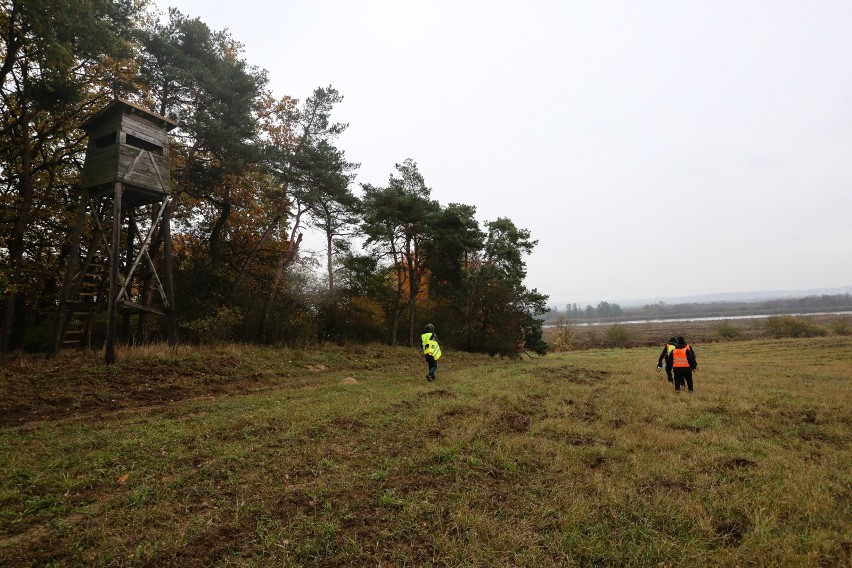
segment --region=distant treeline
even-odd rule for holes
[[[561,312],[556,307],[552,308],[546,316],[547,319],[555,319],[561,316],[571,319],[593,319],[602,318],[619,317],[624,314],[624,310],[616,303],[610,303],[602,300],[596,307],[589,305],[582,309],[577,303],[567,304],[565,310]]]
[[[654,304],[647,304],[641,307],[622,308],[619,304],[602,301],[595,307],[589,305],[581,308],[576,304],[567,304],[562,311],[555,306],[545,315],[546,321],[555,321],[561,317],[571,320],[593,320],[620,321],[638,319],[659,319],[685,317],[714,317],[792,313],[795,312],[808,313],[823,311],[839,311],[852,310],[852,294],[838,294],[836,295],[813,295],[800,298],[790,298],[754,301],[724,301],[705,303],[693,303],[671,304],[662,301]]]

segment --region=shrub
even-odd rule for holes
[[[625,348],[633,339],[635,335],[632,330],[628,329],[626,325],[616,324],[609,327],[605,333],[603,343],[605,347],[616,347]]]
[[[568,319],[560,315],[555,324],[556,330],[553,340],[552,345],[553,350],[559,352],[568,351],[573,347],[574,337],[574,331],[572,328],[572,322]]]
[[[242,320],[242,315],[239,309],[232,309],[226,306],[220,308],[210,315],[204,318],[201,318],[186,322],[182,325],[186,329],[192,331],[201,343],[212,344],[224,341],[231,340],[234,336],[234,330],[238,322]]]
[[[829,328],[834,335],[843,336],[847,336],[852,335],[852,322],[847,319],[837,319],[831,321],[828,325]]]
[[[599,333],[595,329],[591,329],[586,333],[585,340],[585,346],[588,348],[594,348],[603,346],[603,341]]]
[[[827,330],[803,318],[790,316],[780,316],[776,317],[771,317],[766,320],[765,329],[770,336],[777,339],[784,338],[816,337],[827,335]]]
[[[723,340],[730,340],[737,339],[740,335],[740,330],[738,327],[727,321],[724,321],[719,323],[716,327],[716,332],[719,338]]]

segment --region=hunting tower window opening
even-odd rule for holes
[[[163,148],[158,145],[139,138],[129,134],[126,134],[126,144],[160,155],[163,155]]]

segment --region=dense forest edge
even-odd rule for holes
[[[355,182],[358,168],[336,144],[348,125],[334,120],[334,112],[344,95],[331,86],[319,87],[303,99],[270,90],[268,73],[245,59],[239,39],[173,9],[163,16],[145,0],[78,0],[74,10],[41,9],[40,4],[11,0],[0,8],[0,351],[50,352],[68,337],[66,307],[83,304],[64,299],[68,290],[81,290],[89,272],[66,270],[66,266],[102,267],[101,284],[111,268],[98,262],[115,241],[101,226],[120,226],[119,242],[139,242],[149,234],[149,255],[134,273],[130,253],[114,260],[133,310],[107,322],[108,293],[102,287],[90,293],[100,308],[83,313],[74,341],[82,347],[99,347],[117,335],[118,344],[140,345],[172,338],[175,325],[156,314],[176,319],[178,342],[195,344],[225,342],[300,345],[322,342],[381,342],[393,345],[418,345],[425,322],[432,322],[442,343],[452,348],[512,356],[523,350],[545,353],[540,316],[546,311],[547,296],[525,285],[526,258],[537,244],[530,232],[504,217],[481,222],[473,204],[438,203],[413,158],[401,156],[383,186]],[[138,206],[132,215],[126,203],[115,213],[115,189],[91,193],[80,185],[87,153],[108,144],[125,144],[123,135],[89,140],[81,126],[116,101],[155,114],[169,124],[168,149],[134,141],[168,159],[171,200]],[[325,265],[301,252],[303,235],[310,229],[325,237]],[[157,284],[169,264],[173,270],[165,275],[175,301],[158,297]],[[172,220],[167,230],[154,222],[162,215]],[[76,239],[75,222],[86,219]]]

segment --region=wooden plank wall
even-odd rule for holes
[[[90,148],[87,152],[81,179],[81,188],[88,188],[117,181],[117,168],[119,149],[119,145],[117,144],[98,149],[94,149]]]
[[[168,161],[165,157],[129,145],[119,145],[119,181],[141,187],[165,193],[169,192],[168,179]]]
[[[81,188],[89,188],[118,181],[162,194],[170,193],[168,149],[168,134],[164,128],[139,115],[125,114],[117,115],[113,117],[106,117],[89,130],[90,141],[120,130],[119,143],[102,148],[96,148],[91,143],[87,151],[81,182]],[[127,134],[159,147],[150,151],[126,144]]]
[[[119,131],[121,127],[122,119],[121,115],[113,115],[111,116],[107,116],[102,119],[97,121],[96,124],[87,131],[90,141],[101,137],[107,134]]]
[[[124,115],[121,126],[122,130],[122,142],[126,142],[126,133],[156,145],[162,148],[162,154],[167,157],[168,149],[168,137],[167,133],[162,127],[136,115]]]

